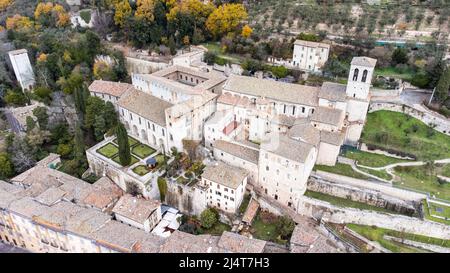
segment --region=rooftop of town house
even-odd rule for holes
[[[40,203],[45,205],[50,206],[61,200],[61,199],[68,193],[56,187],[50,187],[42,193],[36,197],[36,201]]]
[[[259,79],[254,77],[231,75],[223,88],[224,92],[229,91],[236,93],[245,94],[251,96],[264,98],[277,101],[312,106],[318,106],[318,96],[319,88],[303,85],[286,83],[278,81],[263,79]]]
[[[319,42],[315,42],[311,41],[301,40],[297,39],[294,43],[294,45],[304,46],[309,47],[319,47],[330,48],[330,44]]]
[[[138,242],[140,242],[150,235],[144,231],[119,222],[112,220],[103,226],[93,233],[92,233],[91,237],[101,244],[119,251],[126,252],[131,252],[134,245]]]
[[[130,219],[141,224],[143,224],[150,216],[161,204],[159,201],[155,200],[141,198],[135,197],[129,194],[125,194],[125,195],[121,197],[114,207],[112,211],[114,213]]]
[[[203,235],[194,235],[185,233],[177,230],[178,231],[173,232],[171,236],[161,245],[160,252],[163,253],[223,253],[224,251],[218,247],[219,236]]]
[[[342,145],[344,141],[345,135],[343,132],[335,132],[321,131],[320,134],[320,141],[326,143],[338,146],[340,146]]]
[[[318,97],[321,98],[331,101],[335,101],[344,102],[346,101],[346,85],[337,83],[328,82],[324,82],[321,87],[318,94]]]
[[[193,96],[187,100],[172,106],[168,110],[167,108],[167,113],[170,118],[175,118],[179,117],[196,109],[206,104],[215,99],[218,95],[207,91],[205,91],[198,95]]]
[[[236,233],[225,231],[220,238],[218,245],[221,248],[234,253],[263,253],[266,243],[266,241],[255,239],[251,239],[247,237],[240,235]]]
[[[150,233],[148,233],[142,240],[138,241],[134,244],[132,248],[132,252],[137,253],[156,253],[160,252],[161,245],[164,243],[165,239],[156,235],[154,235]]]
[[[134,88],[133,85],[126,83],[108,81],[100,80],[96,80],[92,82],[92,83],[88,88],[90,92],[94,92],[97,93],[110,95],[116,97],[120,97],[127,91],[133,88]]]
[[[286,135],[282,134],[273,133],[269,134],[267,138],[261,142],[261,149],[266,151],[296,162],[302,163],[306,162],[308,157],[314,148],[314,145],[301,141],[292,139]]]
[[[116,200],[117,200],[123,195],[123,191],[113,182],[106,176],[101,178],[93,184],[92,189],[88,194],[81,202],[85,204],[101,210],[105,208]]]
[[[255,108],[255,105],[246,97],[242,97],[228,93],[222,93],[218,98],[217,103],[222,104],[234,106],[239,106],[243,108],[248,109]]]
[[[253,149],[239,144],[226,141],[222,140],[216,140],[213,144],[214,149],[217,149],[224,152],[240,158],[246,161],[252,162],[252,163],[256,164],[258,163],[259,153],[258,149]]]
[[[244,179],[248,176],[248,172],[242,168],[236,167],[220,162],[219,161],[216,165],[206,166],[202,175],[202,178],[206,179],[213,182],[217,183],[229,188],[236,189],[241,185]]]
[[[289,129],[288,133],[289,137],[300,140],[313,145],[316,146],[319,144],[320,140],[320,130],[319,130],[313,126],[311,124],[308,120],[304,120],[304,121],[298,123],[294,125]]]
[[[141,91],[139,91],[133,88],[128,90],[117,102],[117,105],[128,110],[133,113],[151,121],[161,126],[166,127],[165,110],[173,106],[173,104]]]
[[[334,243],[330,241],[326,235],[322,234],[314,227],[312,223],[308,222],[303,222],[295,227],[290,239],[291,251],[293,253],[330,253],[339,252],[337,247]]]
[[[372,68],[376,66],[377,60],[372,58],[366,57],[354,57],[352,60],[351,65],[362,66]]]
[[[242,218],[242,221],[248,224],[251,224],[252,221],[256,215],[260,206],[256,199],[252,198],[251,199],[244,214]]]
[[[343,122],[345,117],[345,114],[343,110],[333,108],[325,107],[318,107],[314,112],[311,117],[310,116],[311,121],[335,126],[340,127]]]
[[[2,190],[9,193],[14,194],[16,194],[24,190],[24,188],[15,184],[9,183],[5,181],[1,180],[0,181],[0,190]]]

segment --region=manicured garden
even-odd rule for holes
[[[142,159],[143,159],[151,155],[156,152],[156,150],[147,145],[140,143],[131,148],[131,152],[138,157]]]
[[[378,111],[368,114],[365,126],[361,138],[363,142],[375,148],[379,148],[406,155],[413,155],[419,160],[433,160],[446,158],[450,158],[450,137],[435,130],[417,119],[405,114],[391,111]]]
[[[359,179],[366,179],[370,178],[353,170],[351,166],[347,164],[339,163],[338,163],[334,166],[316,165],[314,166],[314,170],[318,170],[337,174],[345,176],[347,176]]]
[[[356,161],[358,165],[361,165],[371,167],[381,167],[392,164],[402,162],[408,161],[409,160],[405,160],[387,156],[363,151],[355,149],[348,149],[343,152],[343,156],[352,159]]]
[[[133,172],[141,176],[143,176],[150,172],[150,171],[147,166],[143,165],[139,165],[134,168],[133,167]]]
[[[139,159],[134,156],[131,156],[131,161],[129,165],[130,166],[140,161],[139,160]],[[121,164],[120,161],[119,155],[118,155],[114,157],[113,156],[112,160],[119,164]]]
[[[444,199],[450,201],[450,183],[443,182],[438,179],[437,175],[439,172],[439,168],[431,164],[429,164],[422,166],[410,166],[406,167],[398,166],[394,168],[394,173],[399,177],[399,181],[394,181],[394,185],[402,187],[429,193],[437,198]]]
[[[111,143],[109,143],[104,146],[98,149],[97,148],[97,153],[98,153],[108,158],[112,158],[118,154],[118,147]]]
[[[280,217],[266,211],[259,211],[251,225],[251,232],[254,237],[255,238],[280,244],[286,244],[289,240],[295,226],[294,222],[290,218],[284,217]]]
[[[389,213],[394,214],[398,214],[400,213],[394,211],[379,207],[374,206],[364,203],[355,201],[348,199],[338,197],[329,195],[323,193],[311,191],[307,190],[304,195],[312,198],[324,201],[336,206],[341,207],[348,207],[360,209],[364,210],[368,210]]]
[[[393,252],[403,253],[420,252],[427,252],[427,251],[400,243],[394,242],[384,238],[385,235],[400,238],[406,239],[419,242],[441,246],[446,247],[450,247],[450,240],[445,240],[437,238],[430,237],[408,233],[395,231],[393,230],[381,228],[373,226],[368,226],[353,224],[347,224],[347,227],[372,241],[380,242],[380,245]]]
[[[450,225],[450,220],[447,220],[432,216],[435,214],[442,216],[444,216],[439,214],[441,213],[436,213],[436,206],[433,207],[430,215],[429,205],[428,203],[425,199],[423,200],[422,201],[423,206],[424,218],[425,218],[431,221],[439,222],[445,224]],[[447,215],[449,214],[450,208],[446,206],[445,210],[445,214]]]
[[[128,136],[128,138],[129,146],[132,147],[138,143],[139,143],[138,140],[137,140],[132,137]],[[118,141],[116,137],[113,141],[116,144],[118,144]]]

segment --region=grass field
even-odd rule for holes
[[[109,143],[98,149],[97,150],[96,152],[106,157],[111,158],[118,154],[118,147],[112,144],[113,143]]]
[[[128,165],[130,166],[138,162],[139,161],[135,156],[131,156],[131,163]],[[112,160],[121,165],[119,155],[118,155],[113,158],[112,159]]]
[[[389,111],[378,111],[367,114],[367,120],[361,138],[364,143],[376,145],[385,149],[391,149],[402,152],[415,155],[418,160],[430,160],[441,159],[450,157],[450,137],[442,133],[436,131],[422,122],[405,114]]]
[[[138,143],[138,141],[132,137],[128,136],[128,140],[130,147],[132,147]],[[117,138],[116,138],[112,141],[116,144],[118,144]]]
[[[280,238],[280,234],[277,228],[276,222],[278,218],[276,216],[264,211],[259,211],[252,224],[252,234],[255,238],[263,240],[270,241],[282,244],[287,243]]]
[[[343,156],[354,160],[357,161],[358,165],[362,165],[370,167],[382,167],[391,164],[408,161],[409,160],[405,160],[387,156],[358,150],[346,150],[343,154]]]
[[[404,80],[409,82],[413,79],[414,75],[414,71],[411,69],[405,69],[401,70],[394,67],[388,67],[386,68],[379,68],[375,69],[375,76],[379,76],[378,75],[386,77],[391,77]]]
[[[382,179],[390,181],[392,178],[392,176],[390,174],[383,170],[374,170],[361,167],[359,167],[357,168],[361,170],[370,174],[378,177]]]
[[[352,224],[347,224],[347,227],[367,238],[372,241],[377,241],[384,247],[394,252],[406,253],[417,252],[426,252],[426,251],[399,243],[393,242],[389,240],[383,238],[384,235],[393,236],[393,237],[402,238],[419,242],[437,245],[446,247],[450,247],[450,240],[446,240],[430,237],[408,233],[404,233],[392,230],[380,228],[372,226],[368,226]]]
[[[148,173],[149,173],[149,172],[148,168],[144,165],[138,165],[137,167],[133,168],[133,172],[141,176],[143,176]]]
[[[307,190],[304,195],[312,198],[328,202],[333,205],[340,207],[348,207],[360,209],[365,210],[370,210],[374,211],[390,213],[395,214],[400,214],[397,212],[393,211],[383,208],[374,206],[359,202],[348,199],[333,196],[317,192]]]
[[[422,200],[424,215],[425,218],[432,221],[439,222],[445,224],[450,225],[450,220],[447,220],[439,218],[433,217],[429,212],[428,202],[424,199],[425,200]],[[448,212],[448,209],[447,210]]]
[[[417,190],[430,193],[436,197],[450,201],[450,183],[440,183],[436,175],[436,166],[433,170],[429,170],[426,166],[399,167],[400,166],[394,168],[394,173],[400,177],[400,181],[395,181],[393,184],[402,187],[411,188]]]
[[[131,152],[135,155],[142,159],[143,159],[149,156],[157,151],[147,145],[140,143],[135,146],[131,148]]]
[[[223,53],[219,43],[212,42],[201,44],[204,46],[209,50],[207,51],[213,53],[219,57],[228,61],[232,63],[240,64],[244,59],[244,57],[236,54],[231,54]]]
[[[316,165],[315,164],[314,169],[337,174],[351,177],[359,179],[368,179],[369,177],[354,171],[351,167],[350,165],[339,163],[338,163],[334,166]]]

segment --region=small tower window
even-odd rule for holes
[[[368,72],[369,71],[365,70],[363,72],[362,78],[362,82],[366,82]]]
[[[354,70],[353,81],[357,81],[359,72],[359,69],[355,68],[357,69]]]

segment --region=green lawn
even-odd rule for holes
[[[365,143],[375,145],[384,149],[391,149],[409,154],[415,155],[418,160],[426,160],[450,158],[450,137],[442,133],[438,132],[422,122],[405,114],[383,110],[367,114],[366,124],[364,127],[361,139]]]
[[[428,204],[432,215],[437,215],[443,217],[447,217],[445,218],[450,219],[450,205],[448,206],[446,206],[430,202]],[[443,211],[438,211],[438,210],[442,210]]]
[[[409,188],[421,191],[427,192],[436,197],[450,201],[450,183],[439,183],[436,174],[436,169],[431,171],[425,166],[421,166],[401,167],[399,166],[394,168],[394,173],[400,177],[400,181],[395,181],[394,184],[396,186]]]
[[[138,162],[139,161],[135,156],[131,156],[131,163],[128,165],[130,166]],[[119,164],[121,164],[120,161],[119,155],[118,155],[113,158],[111,159],[114,161]]]
[[[109,143],[98,149],[97,150],[96,152],[108,158],[111,158],[118,154],[118,147],[112,144],[113,143]]]
[[[247,195],[244,195],[244,197],[239,208],[239,213],[244,214],[247,208],[250,201],[251,197],[248,193]]]
[[[408,161],[409,160],[405,160],[387,156],[363,151],[354,149],[347,149],[343,154],[343,156],[354,160],[360,165],[362,165],[370,167],[382,167],[391,164]]]
[[[132,148],[131,147],[131,152],[135,155],[142,159],[146,158],[147,157],[156,152],[157,151],[147,145],[140,143],[138,144]]]
[[[252,234],[255,238],[267,241],[270,241],[281,244],[285,244],[287,242],[284,240],[282,240],[276,224],[278,219],[278,217],[270,213],[262,211],[259,211],[253,222],[251,226],[252,230]]]
[[[445,224],[450,225],[450,220],[447,220],[434,217],[429,213],[429,209],[427,201],[425,200],[426,199],[422,200],[424,215],[425,218],[431,221],[439,222]],[[448,212],[448,209],[447,210]]]
[[[345,164],[341,163],[338,163],[334,166],[316,165],[315,164],[314,169],[337,174],[351,177],[359,179],[367,179],[370,178],[353,170],[350,165]]]
[[[137,167],[133,168],[133,172],[141,176],[143,176],[150,172],[149,171],[147,167],[148,166],[142,165],[138,165]]]
[[[333,205],[340,207],[348,207],[360,209],[365,210],[369,210],[394,214],[398,214],[400,213],[394,211],[379,207],[374,206],[359,202],[348,199],[338,197],[325,194],[317,192],[307,190],[304,195],[312,198],[328,202]]]
[[[235,54],[231,54],[223,53],[219,43],[213,42],[211,42],[202,44],[204,46],[209,50],[207,51],[215,54],[219,57],[229,61],[229,62],[239,64],[243,61],[244,58],[242,56]]]
[[[359,167],[358,167],[360,170],[366,172],[370,174],[378,177],[382,179],[388,180],[388,181],[392,179],[392,176],[390,174],[383,170],[375,170]]]
[[[426,251],[399,243],[396,243],[389,240],[384,239],[383,236],[386,235],[415,241],[447,247],[450,247],[450,240],[446,240],[430,237],[408,233],[404,233],[396,231],[372,226],[368,226],[352,224],[347,224],[347,227],[372,241],[377,241],[384,247],[394,252],[402,253],[421,252],[426,252]]]
[[[386,68],[376,68],[375,71],[375,76],[379,76],[378,75],[386,77],[391,77],[404,80],[409,82],[413,79],[414,75],[414,71],[411,69],[405,69],[401,70],[394,67],[388,67]]]
[[[201,228],[200,233],[203,234],[207,234],[219,236],[220,234],[221,236],[224,231],[231,231],[231,227],[230,226],[226,224],[221,222],[217,222],[212,228],[208,229]]]
[[[130,147],[132,147],[140,142],[137,141],[137,140],[132,137],[128,136],[128,140]],[[112,141],[116,144],[118,144],[117,138],[116,138]]]

